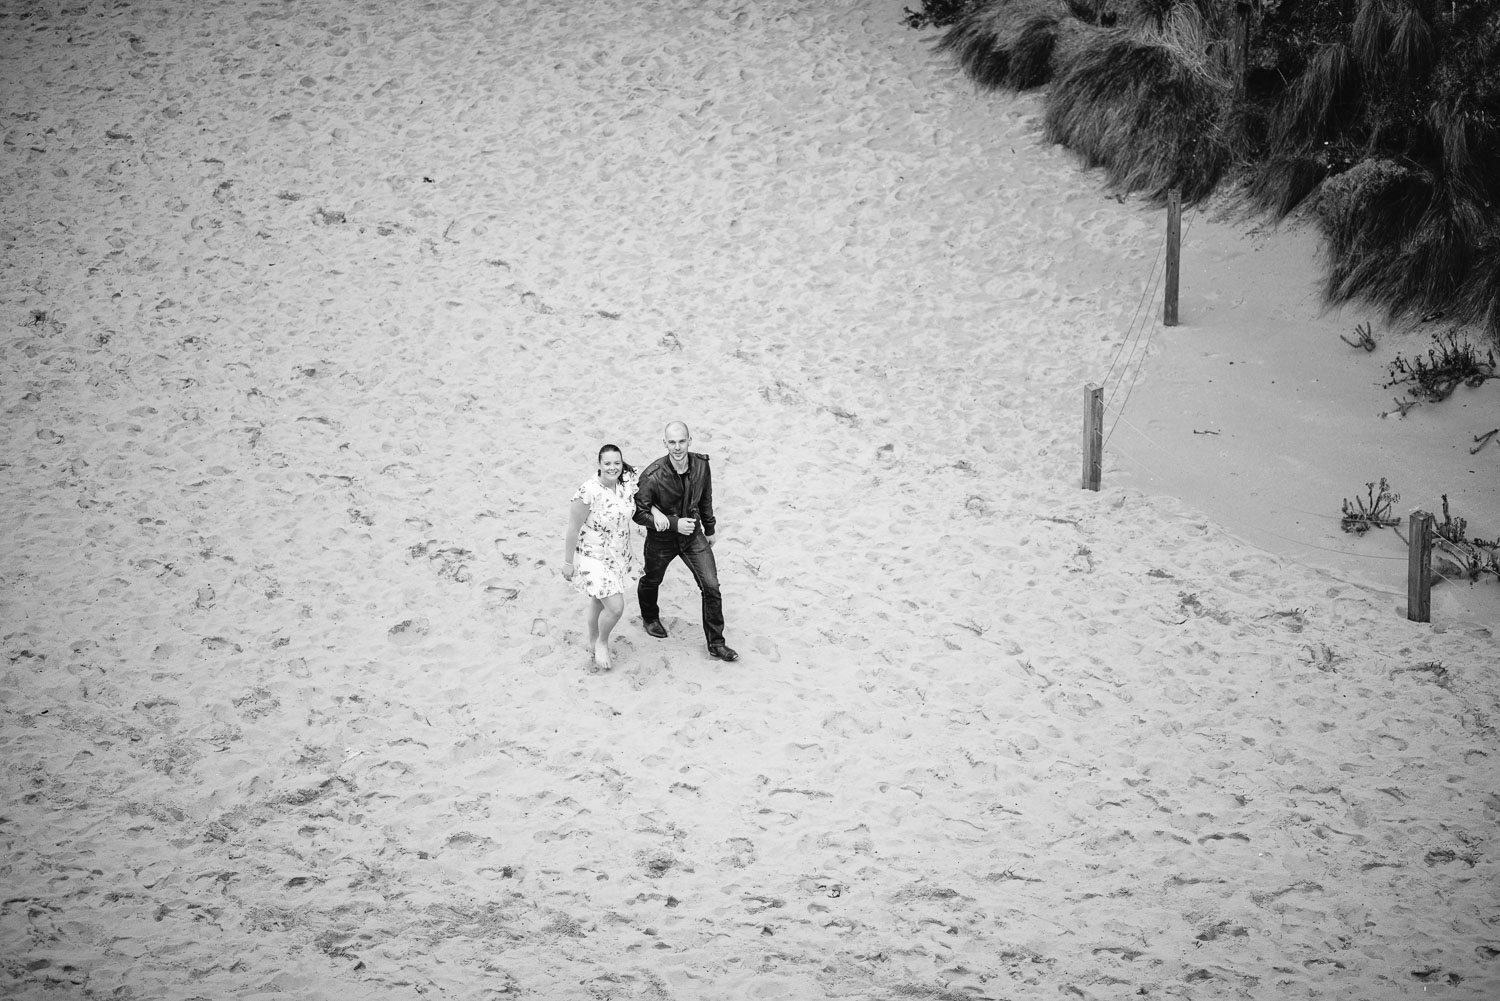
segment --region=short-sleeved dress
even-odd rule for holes
[[[572,497],[573,501],[582,500],[589,505],[589,513],[581,528],[574,557],[575,572],[571,582],[575,589],[591,597],[600,599],[625,592],[629,580],[638,575],[631,545],[631,530],[637,484],[634,475],[625,474],[614,492],[608,490],[592,477],[581,485]]]

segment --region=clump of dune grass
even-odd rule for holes
[[[1430,210],[1434,192],[1431,178],[1394,160],[1373,159],[1364,161],[1326,181],[1318,195],[1317,216],[1328,244],[1329,268],[1325,281],[1325,294],[1330,302],[1342,303],[1362,295],[1371,295],[1394,314],[1409,297],[1413,280],[1406,272],[1403,235],[1414,232]]]
[[[1046,102],[1045,136],[1079,153],[1090,166],[1102,167],[1110,185],[1121,192],[1142,194],[1159,202],[1175,187],[1187,203],[1202,201],[1213,192],[1231,161],[1231,148],[1223,128],[1231,89],[1201,52],[1194,52],[1172,36],[1159,33],[1135,34],[1117,30],[1102,33],[1065,60]]]
[[[1330,250],[1326,292],[1331,303],[1360,299],[1383,306],[1392,319],[1442,313],[1460,322],[1475,322],[1500,339],[1500,304],[1492,271],[1500,233],[1495,204],[1500,200],[1500,11],[1473,1],[1447,4],[1448,16],[1414,0],[1359,0],[1345,36],[1329,39],[1316,49],[1284,95],[1269,136],[1269,151],[1253,168],[1247,191],[1253,205],[1281,218],[1311,196]],[[1329,179],[1309,186],[1314,166]]]
[[[1500,6],[1495,6],[1486,19],[1451,25],[1446,49],[1427,80],[1427,98],[1419,104],[1435,148],[1428,153],[1437,157],[1455,183],[1492,202],[1500,202],[1500,91]]]
[[[1329,263],[1324,292],[1331,303],[1359,299],[1383,306],[1391,320],[1441,314],[1459,322],[1475,323],[1495,332],[1500,291],[1493,269],[1497,240],[1492,211],[1427,171],[1385,158],[1364,161],[1324,183],[1318,197],[1317,216],[1328,244]]]
[[[985,89],[1025,90],[1051,82],[1045,111],[1046,137],[1079,153],[1088,165],[1102,167],[1112,188],[1161,200],[1176,186],[1190,203],[1209,196],[1232,160],[1225,124],[1229,87],[1219,67],[1211,30],[1192,4],[1146,3],[1098,5],[1058,0],[990,0],[968,10],[944,35],[937,49],[952,53],[967,75]],[[1111,21],[1119,19],[1149,28],[1103,28],[1079,18],[1080,7]]]
[[[1431,195],[1431,181],[1396,160],[1370,158],[1328,180],[1320,189],[1317,210],[1321,224],[1335,254],[1356,253],[1387,243],[1414,225],[1425,210]]]
[[[1495,343],[1500,343],[1500,238],[1491,235],[1487,242],[1474,257],[1473,264],[1467,280],[1462,283],[1449,302],[1449,308],[1453,316],[1467,321],[1488,332]]]
[[[1059,37],[1080,27],[1064,0],[997,0],[971,10],[946,32],[937,48],[954,54],[959,64],[971,79],[982,88],[1022,90],[1039,86],[1053,78]]]
[[[1360,2],[1354,6],[1354,16],[1350,34],[1351,46],[1361,65],[1368,69],[1374,69],[1379,65],[1388,44],[1389,36],[1388,18],[1381,2]]]
[[[1363,78],[1359,63],[1349,44],[1334,41],[1323,46],[1291,87],[1275,120],[1272,142],[1279,148],[1301,148],[1334,138],[1352,122],[1359,109],[1363,95]]]
[[[1093,0],[1084,0],[1073,5],[1075,9],[1081,6],[1099,7],[1105,23],[1112,22],[1119,27],[1150,30],[1162,30],[1167,28],[1173,19],[1187,15],[1217,33],[1230,6],[1219,0],[1102,0],[1096,5]]]
[[[1256,210],[1265,212],[1278,221],[1286,218],[1314,192],[1328,175],[1328,166],[1312,155],[1294,153],[1275,155],[1263,164],[1250,178],[1244,189],[1244,196]]]

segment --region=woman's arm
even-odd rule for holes
[[[566,531],[562,573],[564,579],[571,580],[575,570],[574,557],[581,528],[591,511],[590,505],[580,498],[573,501],[570,508],[568,526]]]

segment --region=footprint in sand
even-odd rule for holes
[[[735,837],[725,842],[726,855],[720,863],[736,868],[744,868],[754,863],[758,857],[753,843],[750,839]]]
[[[421,642],[426,636],[430,630],[430,623],[425,617],[415,616],[400,621],[388,629],[388,635],[392,642],[399,646],[410,646]]]

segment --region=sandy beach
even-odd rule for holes
[[[1470,455],[1468,437],[1500,424],[1500,382],[1390,419],[1386,365],[1429,333],[1385,331],[1377,316],[1321,314],[1316,240],[1225,218],[1210,207],[1184,238],[1183,326],[1155,333],[1108,454],[1103,491],[1079,489],[1081,388],[1109,372],[1142,301],[1164,229],[1163,212],[1115,199],[1063,149],[1042,144],[1037,98],[980,94],[901,21],[901,0],[647,0],[638,3],[0,0],[0,996],[193,1001],[193,999],[1182,999],[1500,997],[1500,583],[1444,584],[1433,590],[1433,623],[1404,618],[1405,548],[1389,530],[1355,540],[1338,532],[1339,501],[1387,475],[1405,512],[1448,493],[1475,536],[1500,534],[1500,443]],[[691,421],[695,448],[712,456],[728,637],[742,659],[728,666],[706,656],[696,592],[679,563],[662,589],[665,641],[643,633],[632,594],[615,645],[616,670],[585,672],[583,601],[558,576],[568,497],[615,441],[641,467],[661,453],[662,424]],[[1375,354],[1337,342],[1355,323],[1374,318]]]

